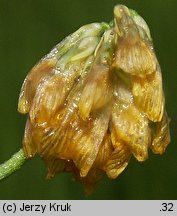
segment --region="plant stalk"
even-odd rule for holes
[[[16,171],[21,168],[21,167],[24,163],[26,160],[26,159],[23,149],[21,149],[16,153],[11,157],[11,158],[0,165],[0,180],[1,180],[7,177]]]

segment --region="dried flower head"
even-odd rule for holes
[[[84,184],[87,193],[91,193],[105,173],[113,180],[126,168],[132,155],[139,161],[145,161],[148,157],[148,151],[150,147],[155,154],[163,154],[170,140],[168,115],[165,110],[165,102],[162,85],[161,71],[153,47],[149,29],[145,21],[134,11],[118,4],[114,9],[114,21],[112,26],[105,23],[95,23],[84,26],[66,38],[60,43],[33,68],[27,76],[23,84],[20,95],[18,107],[19,112],[28,114],[28,119],[26,125],[23,146],[26,156],[33,157],[37,152],[48,166],[48,178],[52,177],[59,172],[72,172],[76,178]]]

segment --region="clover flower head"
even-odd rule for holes
[[[154,51],[149,29],[145,21],[134,11],[122,5],[117,5],[114,9],[114,20],[112,26],[105,23],[93,23],[82,27],[53,48],[28,74],[23,84],[20,94],[18,108],[19,112],[28,114],[23,143],[23,148],[27,157],[33,157],[37,152],[44,161],[48,168],[48,179],[60,172],[72,172],[77,180],[81,181],[85,187],[87,193],[91,193],[105,174],[112,179],[117,178],[127,166],[132,155],[139,161],[145,161],[148,157],[149,148],[156,154],[163,154],[170,141],[169,122],[165,107],[165,102],[162,84],[162,77],[160,67]]]

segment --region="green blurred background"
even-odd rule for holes
[[[115,0],[33,0],[13,0],[15,1],[0,0],[0,163],[7,159],[21,147],[21,141],[23,136],[26,117],[21,115],[17,112],[17,105],[19,92],[23,81],[28,72],[40,58],[49,52],[51,48],[66,36],[85,24],[95,22],[108,21],[112,20],[114,4],[124,4],[138,12],[142,15],[149,25],[154,42],[155,49],[162,68],[164,89],[165,90],[167,111],[171,119],[171,136],[172,140],[164,156],[153,155],[150,153],[149,159],[143,163],[139,163],[133,158],[128,167],[118,179],[114,180],[109,180],[106,176],[92,196],[85,197],[82,186],[72,180],[70,174],[61,174],[50,180],[45,180],[46,172],[46,168],[40,158],[36,157],[28,162],[17,172],[8,178],[0,182],[0,199],[177,199],[177,107],[177,26],[177,0],[127,0],[123,1]]]

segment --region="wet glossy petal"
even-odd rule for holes
[[[129,84],[129,80],[125,79],[127,78],[123,76],[123,73],[121,76],[119,71],[117,71],[115,75],[119,76],[115,76],[114,83],[114,97],[112,109],[111,120],[111,126],[110,131],[115,130],[116,136],[120,143],[126,143],[133,154],[137,159],[137,160],[142,161],[148,158],[148,149],[150,142],[150,131],[147,117],[143,113],[138,110],[134,104],[133,97],[131,90],[131,86]]]
[[[77,64],[73,65],[65,70],[65,73],[61,73],[53,75],[50,79],[46,80],[38,86],[33,102],[30,112],[30,116],[32,123],[42,124],[50,121],[57,111],[62,107],[69,92],[72,87],[77,81],[76,79],[77,79],[82,71],[83,66],[82,62]]]
[[[89,73],[85,83],[85,86],[83,90],[79,104],[79,110],[80,116],[84,119],[85,119],[89,118],[90,112],[98,109],[110,102],[112,96],[112,92],[110,78],[110,68],[112,63],[114,44],[114,35],[113,30],[109,30],[104,33],[102,40],[99,45],[95,54],[96,56],[90,73]]]
[[[97,37],[87,37],[77,42],[74,47],[73,47],[57,61],[57,66],[53,70],[53,75],[50,79],[46,79],[41,82],[37,88],[30,112],[30,116],[32,123],[43,124],[50,120],[52,118],[65,102],[66,97],[73,86],[78,82],[81,75],[84,71],[85,63],[88,57],[93,53],[97,46],[99,41]]]
[[[136,77],[133,78],[133,90],[132,88],[135,103],[140,110],[147,114],[148,118],[152,121],[154,122],[161,121],[164,111],[164,101],[165,103],[164,96],[162,86],[162,81],[160,69],[154,73],[150,75],[143,79]]]
[[[71,122],[74,114],[77,114],[78,100],[79,102],[80,97],[83,87],[83,85],[85,78],[90,70],[93,60],[93,56],[91,56],[85,61],[85,65],[83,69],[83,72],[78,82],[73,86],[72,91],[70,91],[63,106],[50,120],[51,121],[46,121],[45,124],[35,124],[36,136],[37,140],[35,142],[38,147],[38,152],[43,158],[47,158],[53,155],[53,157],[57,154],[56,151],[56,146],[58,145],[59,141],[61,147],[63,142],[64,144],[67,137],[67,133],[66,129]],[[43,112],[43,108],[42,106],[40,111],[41,113]],[[35,116],[34,114],[34,118],[35,120]],[[62,143],[61,141],[62,138]]]
[[[161,121],[157,123],[155,123],[153,135],[153,139],[151,147],[152,151],[156,154],[163,154],[165,151],[167,147],[170,142],[171,138],[170,137],[169,124],[169,120],[166,112],[165,110],[163,117]]]
[[[118,38],[117,47],[115,53],[115,67],[122,70],[127,73],[133,75],[139,76],[140,77],[144,77],[148,74],[149,74],[153,73],[156,69],[157,65],[157,60],[155,55],[153,49],[152,45],[145,39],[147,38],[143,38],[144,34],[141,33],[141,31],[144,31],[142,27],[140,32],[139,28],[134,21],[127,7],[123,6],[118,6],[114,8],[115,20],[115,31],[117,32]]]
[[[109,178],[115,179],[116,178],[122,173],[127,166],[130,158],[131,157],[131,153],[130,149],[126,143],[122,141],[120,141],[118,137],[114,128],[112,128],[111,131],[111,138],[114,148],[114,149],[111,154],[109,159],[105,165],[105,170]]]
[[[122,104],[121,105],[119,101],[116,101],[112,110],[112,123],[114,128],[115,126],[116,133],[120,140],[124,141],[128,145],[131,150],[131,151],[136,158],[137,160],[142,161],[146,160],[148,156],[148,149],[150,142],[150,133],[148,125],[148,120],[145,115],[144,115],[138,111],[138,110],[133,104],[131,105],[125,106],[127,105]]]
[[[28,118],[26,123],[24,136],[23,141],[23,148],[26,156],[30,158],[31,157],[32,157],[36,154],[37,150],[37,148],[34,142],[33,141],[33,136],[34,128],[31,123],[29,118]]]
[[[109,116],[109,111],[105,111],[101,114],[99,114],[91,125],[91,127],[88,132],[88,127],[83,131],[83,135],[77,139],[74,140],[75,142],[73,146],[73,154],[74,152],[73,158],[72,158],[76,165],[80,170],[80,174],[82,177],[86,176],[88,172],[93,164],[96,158],[101,144],[108,128]],[[89,125],[88,123],[87,126]]]
[[[105,136],[100,146],[98,154],[96,159],[93,165],[95,167],[100,169],[105,170],[105,165],[109,159],[114,149],[111,141],[111,137],[109,132],[108,131],[106,135],[105,133]]]
[[[80,28],[80,29],[69,36],[53,48],[50,53],[43,58],[30,72],[26,78],[24,82],[21,90],[19,99],[18,108],[19,112],[24,113],[28,113],[30,109],[32,102],[36,92],[36,90],[41,81],[43,82],[47,80],[54,74],[59,70],[64,70],[67,63],[73,61],[79,60],[87,57],[92,54],[95,50],[105,29],[109,27],[104,23],[94,23],[92,24],[86,25]]]
[[[99,149],[104,137],[108,127],[109,117],[109,113],[102,112],[104,113],[98,115],[95,119],[85,122],[81,119],[74,113],[72,117],[68,123],[57,131],[52,131],[48,136],[48,140],[46,136],[44,141],[48,143],[43,143],[47,148],[50,152],[49,153],[46,149],[41,153],[45,160],[45,155],[53,155],[59,158],[69,160],[73,160],[76,166],[80,171],[80,175],[83,177],[87,175],[87,174],[94,162],[97,156]],[[48,149],[48,145],[50,146]]]
[[[119,68],[125,72],[131,75],[135,75],[140,77],[144,77],[148,74],[152,74],[156,69],[157,65],[156,58],[150,46],[144,41],[140,39],[138,35],[137,36],[133,29],[128,35],[120,39],[118,44],[117,46],[117,50],[115,54],[115,64],[116,68]]]
[[[43,60],[36,65],[30,72],[27,76],[22,86],[19,98],[18,107],[18,111],[22,113],[28,113],[30,109],[32,102],[33,99],[36,92],[36,90],[42,78],[46,76],[46,77],[46,79],[50,77],[52,71],[55,67],[56,63],[56,60],[54,59],[45,59],[47,60]],[[49,75],[47,76],[45,75]]]
[[[105,30],[109,29],[109,25],[108,24],[103,22],[104,23],[93,23],[85,25],[80,28],[72,34],[68,36],[62,41],[58,44],[56,46],[53,50],[49,55],[50,57],[53,56],[52,54],[57,52],[58,59],[60,57],[68,51],[75,45],[78,41],[88,37],[94,37],[101,36],[104,32]]]
[[[148,37],[149,40],[152,41],[151,34],[150,35],[150,30],[145,20],[135,11],[130,9],[130,13],[133,19],[137,26],[141,28],[142,29],[140,33],[141,33],[143,34],[142,37],[144,37],[144,32],[145,32]],[[143,29],[144,31],[142,31]]]

